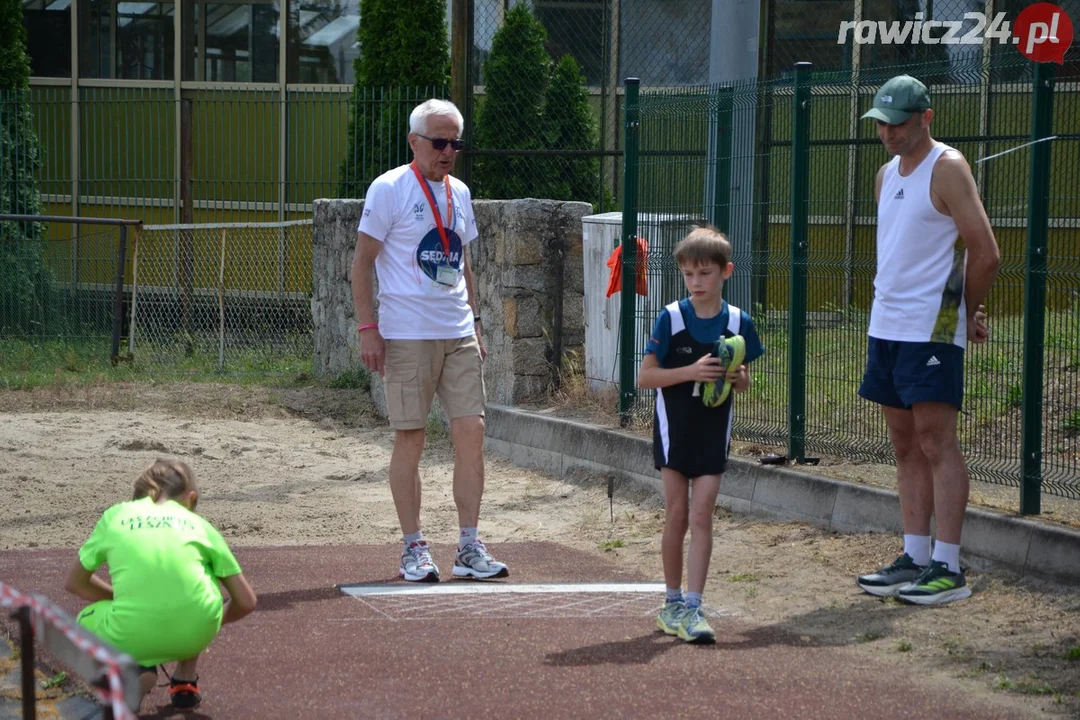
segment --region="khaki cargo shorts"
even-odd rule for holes
[[[449,420],[469,416],[484,416],[486,399],[483,375],[483,363],[476,335],[464,338],[443,340],[386,340],[384,387],[390,426],[396,430],[425,429],[433,398],[437,394]]]

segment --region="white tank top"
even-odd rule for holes
[[[882,340],[951,343],[966,348],[967,335],[964,291],[966,252],[953,219],[937,210],[933,205],[930,191],[933,168],[942,153],[953,148],[938,142],[909,176],[902,176],[899,171],[899,156],[893,158],[884,169],[878,205],[877,240],[877,272],[874,282],[874,296],[868,335]]]

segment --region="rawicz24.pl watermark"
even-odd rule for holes
[[[916,13],[913,20],[900,21],[870,20],[841,22],[838,35],[838,45],[847,43],[892,45],[909,44],[940,45],[981,45],[986,41],[1016,45],[1025,57],[1038,62],[1054,61],[1061,64],[1073,38],[1073,22],[1060,6],[1047,2],[1040,2],[1026,7],[1011,24],[1003,12],[997,13],[991,21],[981,12],[966,12],[963,20],[927,20],[922,12]]]

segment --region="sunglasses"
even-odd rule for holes
[[[464,141],[461,139],[450,140],[445,138],[434,138],[418,133],[417,134],[418,136],[427,140],[430,141],[434,149],[438,151],[444,150],[449,144],[454,151],[460,151],[464,145]]]

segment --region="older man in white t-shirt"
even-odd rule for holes
[[[368,188],[352,266],[352,286],[363,363],[383,376],[389,422],[396,432],[389,481],[404,538],[399,575],[411,582],[438,582],[439,572],[420,526],[421,489],[418,465],[424,448],[427,418],[436,393],[450,421],[455,457],[453,492],[460,524],[459,546],[453,570],[455,576],[485,578],[509,576],[506,564],[495,561],[476,534],[484,482],[484,428],[485,394],[483,371],[484,350],[472,273],[465,250],[478,236],[469,187],[450,175],[462,143],[463,117],[453,103],[430,99],[412,110],[408,140],[415,159],[376,178]],[[379,281],[379,318],[375,314],[373,299],[373,270]]]

